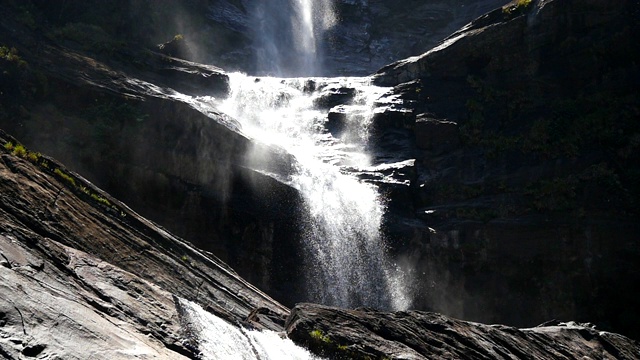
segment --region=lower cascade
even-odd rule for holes
[[[304,349],[294,344],[291,340],[281,337],[278,333],[271,331],[248,330],[242,327],[237,327],[206,311],[198,305],[183,299],[179,299],[180,305],[183,311],[183,321],[190,332],[190,340],[197,344],[191,344],[198,349],[201,360],[208,360],[226,359],[233,360],[266,360],[270,359],[277,360],[281,359],[302,360],[321,360]]]
[[[304,233],[305,277],[308,300],[328,305],[353,308],[363,306],[395,310],[406,310],[411,304],[402,271],[389,261],[386,254],[386,247],[380,228],[385,206],[376,186],[359,180],[347,170],[371,166],[371,161],[366,149],[375,100],[389,89],[372,86],[368,78],[303,78],[283,79],[268,77],[251,77],[241,74],[230,74],[231,93],[229,98],[214,106],[241,122],[244,134],[260,142],[280,146],[296,158],[293,173],[285,178],[280,175],[269,174],[297,189],[303,197],[307,215],[301,227]],[[327,113],[319,109],[331,107],[343,115],[340,134],[328,132]]]

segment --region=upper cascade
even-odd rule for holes
[[[239,74],[230,74],[231,96],[220,104],[212,104],[242,123],[242,131],[259,142],[278,145],[295,157],[294,171],[286,179],[277,174],[270,174],[298,190],[303,198],[305,218],[300,225],[302,235],[307,299],[329,305],[348,307],[368,306],[385,309],[405,310],[411,303],[401,270],[389,262],[381,226],[386,204],[376,185],[362,181],[350,173],[350,169],[372,166],[371,156],[367,153],[370,126],[374,113],[375,102],[389,89],[370,85],[370,78],[302,78],[284,79],[268,77],[254,78]],[[251,155],[257,163],[266,161],[264,154],[257,152]],[[329,122],[327,112],[339,115]]]
[[[250,13],[251,19],[255,24],[255,32],[254,39],[257,50],[256,68],[259,75],[289,76],[312,76],[322,73],[323,33],[336,24],[337,18],[331,1],[297,0],[271,0],[258,2]]]

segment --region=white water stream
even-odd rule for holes
[[[380,229],[385,208],[376,186],[361,181],[343,170],[347,167],[357,168],[370,166],[369,156],[364,152],[368,138],[368,129],[373,113],[373,102],[388,89],[372,86],[368,78],[303,79],[258,78],[237,74],[230,74],[231,93],[228,99],[217,105],[218,109],[240,121],[244,133],[257,141],[282,147],[296,158],[294,174],[282,181],[299,190],[304,200],[308,217],[302,227],[304,234],[306,280],[308,300],[324,304],[351,308],[365,306],[391,310],[403,310],[410,306],[411,300],[407,294],[401,272],[387,260],[386,247]],[[346,115],[344,132],[337,139],[325,130],[327,114],[313,106],[318,93],[308,90],[311,81],[316,88],[356,88],[356,95],[349,105],[342,106]]]
[[[241,74],[230,74],[231,95],[223,101],[207,98],[185,100],[206,113],[209,108],[216,108],[239,121],[243,133],[256,141],[281,147],[295,158],[294,171],[288,174],[267,174],[297,189],[303,200],[306,219],[301,225],[305,260],[303,277],[305,281],[308,301],[348,308],[364,306],[388,310],[405,310],[412,304],[402,272],[389,260],[381,228],[385,205],[376,186],[359,180],[348,169],[366,168],[372,165],[366,151],[374,103],[387,89],[371,86],[369,78],[298,78],[252,77]],[[322,74],[322,39],[325,31],[337,22],[332,0],[260,0],[250,10],[254,30],[258,73],[282,76]],[[234,326],[187,301],[181,301],[203,359],[316,359],[305,350],[272,332],[259,332]],[[328,88],[356,89],[353,98],[341,105],[340,126],[344,128],[340,135],[333,136],[327,129],[327,111],[320,111],[314,102],[322,91]],[[264,154],[255,153],[255,161],[265,161]]]
[[[258,74],[267,74],[281,76],[317,75],[322,72],[322,41],[323,33],[335,25],[338,19],[333,9],[333,2],[329,0],[262,0],[254,2],[250,10],[252,23],[255,31],[256,69]]]
[[[195,303],[185,300],[180,300],[181,307],[185,310],[184,317],[193,340],[197,342],[197,347],[200,352],[200,358],[204,360],[266,360],[270,359],[277,360],[289,359],[294,360],[321,360],[304,349],[296,345],[290,340],[272,331],[264,331],[250,330],[234,326],[222,319],[206,311]]]

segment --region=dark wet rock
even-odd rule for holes
[[[637,238],[639,189],[637,185],[638,157],[629,152],[637,144],[639,101],[637,91],[639,46],[631,34],[638,29],[637,7],[632,1],[610,2],[595,0],[574,2],[534,1],[528,6],[514,7],[516,2],[481,16],[424,54],[393,63],[376,73],[374,83],[393,87],[388,95],[419,114],[405,146],[406,159],[415,159],[416,181],[408,187],[403,213],[388,213],[384,227],[397,260],[413,270],[420,290],[413,305],[470,320],[529,327],[548,318],[589,320],[602,328],[638,338],[638,298],[624,295],[612,297],[608,294],[625,294],[628,286],[639,281],[636,265],[640,255]],[[379,136],[395,138],[398,130],[396,126],[382,127]],[[388,153],[372,144],[374,152]]]
[[[417,118],[415,125],[416,146],[420,149],[425,150],[430,150],[437,154],[452,150],[458,148],[460,144],[458,124],[452,121],[437,119],[431,117],[427,114],[420,114]]]
[[[286,329],[290,338],[297,343],[306,346],[317,354],[337,359],[365,359],[374,358],[397,359],[490,359],[513,358],[555,358],[570,359],[599,358],[634,359],[640,355],[640,344],[624,336],[597,330],[590,324],[579,324],[574,322],[549,324],[523,329],[499,325],[487,325],[463,321],[430,312],[411,311],[390,313],[367,309],[346,310],[311,304],[299,304],[292,311],[286,323]]]
[[[356,93],[356,89],[347,87],[340,87],[329,85],[320,90],[319,91],[313,101],[315,106],[320,109],[324,109],[328,110],[336,106],[350,103],[353,99]]]
[[[17,156],[3,146],[0,155],[0,257],[5,262],[0,268],[0,350],[5,358],[31,357],[90,358],[102,359],[144,357],[169,358],[197,358],[197,354],[183,343],[187,337],[181,324],[175,296],[194,301],[229,322],[241,323],[258,308],[264,315],[256,327],[280,330],[288,310],[238,276],[233,270],[212,254],[198,249],[141,216],[85,179],[51,158],[36,154]],[[16,140],[0,131],[0,143],[19,144]]]
[[[195,96],[213,96],[223,98],[227,96],[229,91],[229,83],[228,77],[221,69],[211,65],[205,65],[167,56],[161,56],[152,52],[139,55],[145,59],[143,70],[149,77],[147,78],[142,75],[144,79],[155,84],[170,87],[180,92]]]
[[[472,1],[412,1],[400,3],[388,0],[361,1],[339,0],[334,4],[341,21],[328,31],[326,35],[328,40],[324,49],[327,59],[324,64],[332,74],[364,75],[396,60],[424,52],[474,18],[488,11],[503,5],[504,1],[494,0]]]
[[[345,170],[356,175],[358,177],[363,180],[375,183],[388,183],[409,186],[415,177],[415,160],[411,159],[405,161],[394,163],[386,163],[370,167],[354,168],[347,167]]]
[[[291,304],[297,301],[285,294],[301,294],[295,290],[299,283],[286,270],[299,266],[292,244],[296,238],[299,197],[296,191],[283,183],[289,175],[293,159],[281,149],[254,143],[243,134],[237,121],[197,102],[192,96],[203,94],[224,97],[228,89],[227,75],[219,69],[151,52],[132,50],[129,54],[135,61],[123,61],[117,57],[103,62],[85,54],[45,41],[36,46],[25,47],[35,42],[32,33],[26,32],[19,37],[12,37],[12,26],[22,26],[8,19],[0,24],[0,43],[12,42],[29,65],[25,70],[2,85],[31,94],[30,83],[43,91],[26,97],[21,91],[11,98],[2,97],[2,107],[8,111],[0,117],[0,126],[19,137],[27,147],[54,156],[116,196],[125,199],[128,205],[194,244],[217,254],[259,287],[272,290],[274,295]],[[20,108],[24,109],[24,117],[13,116]]]
[[[175,35],[174,38],[164,43],[157,45],[156,50],[162,54],[171,57],[180,58],[186,60],[192,60],[193,56],[190,50],[187,45],[183,35]]]
[[[408,217],[412,214],[411,207],[406,206],[413,201],[410,187],[415,181],[416,175],[415,160],[411,159],[392,163],[392,159],[387,159],[383,162],[374,166],[359,168],[347,167],[343,170],[353,175],[366,182],[376,184],[385,202],[387,212],[397,215],[403,214]]]
[[[414,101],[406,99],[398,93],[394,92],[388,92],[375,101],[374,107],[375,107],[371,125],[371,129],[374,134],[378,134],[390,129],[408,129],[413,130],[416,118]]]
[[[331,108],[328,113],[327,117],[327,121],[325,123],[325,127],[334,137],[338,137],[345,129],[347,125],[347,119],[349,107],[343,105],[339,105]]]

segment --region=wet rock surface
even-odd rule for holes
[[[228,320],[281,329],[287,310],[240,279],[218,259],[181,241],[83,180],[78,172],[164,227],[222,258],[254,284],[291,306],[299,299],[298,211],[300,198],[296,191],[276,179],[288,176],[293,159],[276,148],[254,144],[245,137],[235,120],[198,106],[190,95],[224,96],[228,89],[227,76],[218,69],[143,50],[144,46],[106,48],[77,38],[73,26],[54,36],[31,23],[23,8],[17,16],[4,16],[0,22],[0,45],[15,46],[17,53],[0,59],[0,124],[30,148],[51,155],[69,165],[69,171],[49,157],[47,161],[73,177],[83,188],[69,187],[67,179],[48,170],[35,171],[29,161],[1,150],[0,265],[3,280],[0,307],[1,355],[5,357],[68,355],[74,340],[61,334],[87,328],[99,338],[93,319],[117,339],[107,345],[92,341],[80,358],[93,358],[92,345],[112,358],[128,357],[132,341],[140,340],[140,356],[194,357],[194,351],[185,342],[169,294],[193,299]],[[426,54],[391,64],[375,75],[377,83],[394,89],[379,102],[371,139],[372,167],[345,170],[379,185],[389,202],[385,231],[397,263],[406,267],[413,284],[414,306],[469,320],[529,327],[552,318],[595,322],[599,328],[638,338],[639,303],[632,286],[638,282],[638,155],[637,41],[637,6],[632,2],[546,0],[519,8],[515,3],[481,17]],[[412,354],[403,344],[365,345],[370,331],[326,347],[331,355],[346,349],[363,354]],[[595,353],[589,356],[637,357],[637,345],[622,341],[618,355],[602,341],[611,339],[582,326],[578,332]],[[339,107],[352,98],[352,89],[335,89],[319,100],[321,107],[334,109],[327,127],[338,134],[345,121]],[[343,315],[333,309],[300,325],[299,342],[328,342],[329,324],[313,336],[314,326]],[[471,338],[455,344],[469,347],[480,357],[512,352],[500,341],[488,351],[478,331],[463,330]],[[402,315],[345,311],[366,324],[375,323],[370,314],[402,323]],[[557,342],[532,330],[512,330],[529,341]],[[25,314],[49,324],[66,326],[53,338]],[[341,5],[360,11],[371,5],[383,10],[383,3],[342,1]],[[231,11],[233,34],[248,25],[241,14]],[[461,329],[469,325],[433,315],[429,321]],[[82,2],[85,12],[69,7],[51,12],[84,15],[93,2]],[[344,32],[355,47],[376,47],[354,38],[366,33]],[[453,355],[465,351],[441,338],[440,346]],[[270,162],[247,156],[250,152],[272,154]],[[362,56],[343,69],[365,69]],[[17,11],[14,2],[0,4],[3,14]],[[228,52],[228,64],[251,52]],[[45,313],[51,301],[67,307]],[[511,328],[477,326],[490,333]],[[225,46],[236,47],[235,37],[230,35]],[[82,314],[66,313],[69,308],[84,309]]]
[[[299,304],[291,312],[242,279],[229,267],[211,254],[197,249],[135,213],[125,205],[53,159],[42,155],[16,154],[3,147],[0,157],[0,283],[0,354],[7,359],[59,357],[68,359],[157,358],[163,359],[200,358],[197,341],[185,316],[182,299],[190,299],[229,323],[254,329],[285,330],[293,341],[323,356],[334,359],[388,358],[393,359],[452,358],[494,359],[506,357],[527,358],[532,356],[573,359],[586,357],[632,359],[640,357],[640,345],[626,337],[594,329],[593,325],[555,322],[531,329],[519,329],[498,325],[485,325],[457,320],[438,314],[415,311],[388,313],[369,309],[345,310],[310,304]],[[0,140],[5,143],[18,141],[0,131]]]
[[[399,261],[409,264],[418,285],[415,306],[470,320],[532,326],[551,318],[591,321],[602,327],[638,338],[638,299],[623,295],[629,285],[638,282],[638,202],[640,198],[636,178],[638,157],[629,153],[640,130],[635,119],[640,109],[637,89],[639,48],[630,35],[637,27],[637,6],[628,1],[612,3],[594,0],[581,2],[535,1],[526,6],[513,3],[483,15],[447,38],[442,44],[421,55],[392,63],[373,76],[376,84],[394,87],[388,97],[413,110],[415,117],[403,125],[410,134],[404,138],[406,159],[415,159],[415,179],[397,199],[406,199],[399,207],[406,211],[388,213],[386,227]],[[398,123],[388,122],[379,131],[381,138],[398,135]]]
[[[398,359],[475,359],[530,358],[579,359],[595,357],[605,359],[633,359],[640,356],[640,346],[637,342],[617,334],[597,330],[591,324],[565,323],[555,322],[531,328],[523,329],[499,325],[487,325],[458,320],[440,314],[416,311],[390,313],[367,309],[346,310],[311,304],[299,304],[293,309],[286,323],[287,334],[295,341],[305,345],[318,354],[337,359],[360,359],[375,358]]]
[[[278,148],[253,143],[242,133],[237,121],[201,105],[192,97],[205,94],[213,98],[224,98],[228,90],[228,76],[215,66],[198,64],[133,47],[121,50],[112,57],[69,48],[50,41],[40,41],[36,33],[13,19],[5,19],[0,26],[0,43],[11,43],[19,49],[21,57],[29,66],[9,70],[3,82],[2,113],[0,121],[4,129],[21,139],[28,148],[53,156],[116,196],[145,216],[161,223],[168,229],[204,249],[214,252],[260,288],[273,290],[275,295],[292,304],[297,300],[286,294],[299,294],[299,284],[286,270],[295,268],[299,262],[290,244],[295,243],[298,196],[294,190],[266,173],[287,179],[293,159]],[[250,154],[263,154],[259,158]]]
[[[176,296],[194,301],[230,323],[241,323],[258,309],[269,316],[254,316],[252,326],[280,330],[288,310],[241,278],[229,267],[213,255],[198,249],[169,233],[94,186],[53,159],[43,156],[19,157],[3,147],[0,156],[0,278],[0,348],[5,358],[54,357],[77,359],[96,358],[198,358],[189,346],[175,306]],[[16,140],[0,131],[0,142],[17,144]]]

